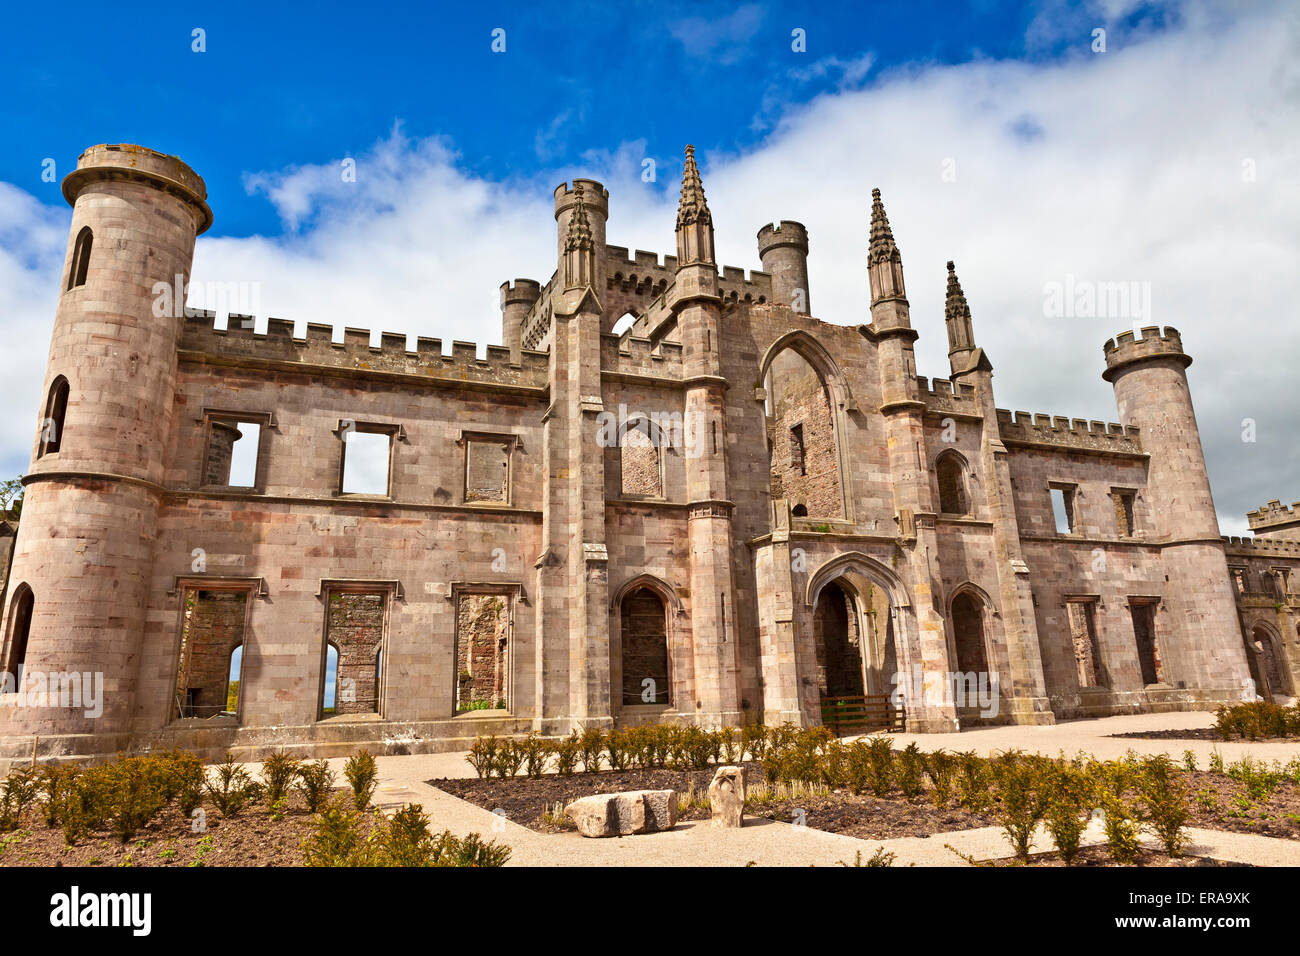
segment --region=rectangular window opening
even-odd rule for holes
[[[510,666],[510,598],[504,594],[467,594],[458,595],[456,630],[456,681],[454,696],[456,714],[480,710],[509,710]]]
[[[224,714],[238,714],[241,695],[241,676],[248,598],[248,590],[185,588],[181,637],[176,676],[175,718],[209,718]]]
[[[1073,486],[1059,485],[1051,485],[1050,491],[1056,531],[1060,534],[1072,534],[1075,529],[1074,499],[1076,490]]]
[[[1127,537],[1133,536],[1135,532],[1135,519],[1134,515],[1135,495],[1134,491],[1112,491],[1117,529],[1120,536]]]
[[[1155,633],[1155,603],[1134,603],[1130,606],[1143,684],[1163,683],[1163,666]]]
[[[213,418],[210,423],[204,478],[204,485],[234,488],[256,488],[258,484],[258,472],[262,426],[259,422],[225,418]]]
[[[387,432],[363,431],[359,429],[344,431],[343,466],[341,488],[342,494],[357,494],[387,496],[390,491],[390,458],[392,435]]]
[[[1068,622],[1076,663],[1078,683],[1081,688],[1100,688],[1108,686],[1108,679],[1103,669],[1095,625],[1095,601],[1071,601],[1066,604]]]

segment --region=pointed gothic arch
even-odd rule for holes
[[[629,707],[646,706],[671,707],[675,704],[674,679],[678,669],[675,665],[674,654],[679,621],[685,610],[674,588],[662,579],[649,573],[641,573],[624,582],[611,596],[610,610],[611,626],[610,661],[612,700],[616,714]],[[646,700],[646,694],[652,694],[653,700]]]

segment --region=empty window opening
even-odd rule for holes
[[[963,592],[954,599],[952,605],[952,619],[956,657],[956,669],[962,673],[988,674],[988,666],[984,640],[983,619],[981,603],[969,593]]]
[[[7,653],[4,665],[4,676],[0,678],[0,686],[6,690],[17,690],[21,688],[34,605],[34,594],[27,585],[23,584],[16,591],[11,603],[11,623]]]
[[[936,475],[938,484],[940,513],[961,515],[968,513],[968,508],[963,475],[963,462],[956,454],[941,454],[936,462]]]
[[[1267,576],[1270,580],[1270,585],[1274,598],[1280,602],[1285,602],[1288,587],[1286,570],[1274,569]]]
[[[1074,486],[1054,485],[1050,487],[1052,506],[1056,531],[1060,534],[1069,534],[1074,532],[1075,528],[1074,500],[1075,496]]]
[[[457,678],[455,692],[456,712],[461,713],[477,710],[509,708],[509,651],[510,615],[507,596],[499,594],[461,594],[458,599],[456,644]]]
[[[509,502],[509,445],[503,442],[476,440],[466,442],[466,478],[465,501]]]
[[[1112,493],[1114,505],[1117,530],[1120,536],[1128,537],[1133,536],[1135,529],[1134,508],[1135,496],[1133,492],[1116,491]]]
[[[813,621],[819,691],[822,698],[859,697],[864,695],[864,679],[862,637],[856,605],[852,597],[834,581],[823,588],[818,598]]]
[[[1108,686],[1108,680],[1103,668],[1095,624],[1095,606],[1093,601],[1073,601],[1066,604],[1068,622],[1076,663],[1078,683],[1081,688],[1100,688]]]
[[[790,428],[790,468],[793,473],[803,476],[807,475],[803,429],[802,424],[796,424]]]
[[[182,629],[176,679],[176,716],[183,718],[208,718],[235,711],[239,700],[248,597],[246,590],[209,590],[187,587],[184,591]]]
[[[791,511],[792,516],[797,517],[808,517],[808,508],[802,503],[798,504],[794,505]]]
[[[337,648],[336,683],[333,713],[337,715],[379,713],[379,652],[382,646],[388,594],[380,592],[330,591],[327,612],[327,645]]]
[[[665,602],[651,589],[642,586],[625,595],[620,604],[621,671],[622,699],[624,705],[670,704],[669,663],[667,637],[667,614]]]
[[[773,358],[764,380],[767,443],[769,451],[769,479],[772,498],[802,502],[811,518],[843,518],[845,513],[840,476],[838,447],[829,389],[817,369],[794,348],[786,348]]]
[[[260,424],[229,419],[213,419],[210,424],[209,439],[204,479],[205,485],[242,488],[252,488],[257,486],[257,472],[262,428]]]
[[[60,376],[52,383],[48,397],[45,413],[41,423],[40,446],[37,457],[60,451],[69,394],[69,384],[66,378]]]
[[[337,697],[338,649],[334,644],[326,644],[326,662],[324,674],[324,684],[322,710],[323,716],[332,716],[336,711]]]
[[[636,321],[637,317],[635,313],[630,310],[617,320],[611,330],[612,334],[621,336],[633,327]]]
[[[1155,605],[1151,603],[1131,604],[1130,606],[1143,684],[1163,683],[1163,668],[1155,631]]]
[[[642,418],[628,427],[623,436],[620,452],[621,468],[621,493],[627,495],[661,497],[663,493],[660,452],[652,437],[650,423]]]
[[[69,272],[67,289],[71,289],[84,285],[87,279],[88,268],[93,242],[93,232],[88,226],[82,229],[78,235],[74,248],[73,258]]]
[[[386,432],[362,431],[358,429],[344,431],[342,476],[341,491],[345,494],[389,495],[389,473],[391,442],[392,436]]]
[[[1243,595],[1246,589],[1245,576],[1246,573],[1244,568],[1231,568],[1230,572],[1238,595]]]

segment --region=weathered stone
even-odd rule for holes
[[[565,813],[576,825],[581,835],[589,837],[623,836],[671,829],[676,823],[676,792],[672,790],[632,791],[613,794],[604,794],[579,798],[565,808]]]
[[[745,797],[745,769],[741,766],[720,766],[717,770],[708,790],[713,821],[715,825],[727,828],[740,828],[743,824],[743,812]]]
[[[579,798],[565,807],[565,814],[575,825],[583,837],[603,837],[616,835],[616,825],[617,815],[616,806],[617,796],[610,793]]]

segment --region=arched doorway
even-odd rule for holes
[[[984,637],[983,608],[977,597],[968,591],[963,591],[954,597],[951,608],[956,670],[963,673],[987,674],[989,670]]]
[[[1256,678],[1258,694],[1268,701],[1275,695],[1286,695],[1288,690],[1288,682],[1284,679],[1271,629],[1262,624],[1257,624],[1252,631],[1252,649],[1257,662],[1252,674]]]
[[[625,593],[619,604],[621,683],[622,706],[654,705],[671,705],[667,619],[667,607],[662,597],[648,586],[637,586]]]
[[[818,685],[822,699],[848,696],[861,696],[865,694],[863,638],[858,610],[853,598],[836,582],[831,582],[821,591],[814,614],[814,633],[817,656]]]

